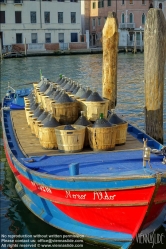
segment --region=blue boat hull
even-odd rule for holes
[[[4,109],[2,113],[2,120],[4,144],[7,159],[11,169],[17,181],[16,188],[17,192],[24,203],[34,214],[45,222],[68,233],[75,234],[90,242],[101,244],[111,248],[119,248],[126,249],[130,247],[136,238],[138,233],[144,230],[150,231],[150,226],[157,228],[161,225],[164,218],[166,198],[166,171],[161,163],[162,159],[155,155],[151,156],[152,169],[142,167],[142,150],[117,152],[93,153],[69,155],[64,155],[35,157],[27,158],[20,148],[13,129],[10,114],[11,110]],[[74,162],[79,162],[80,166],[80,175],[76,176],[69,175],[69,165]],[[128,131],[141,140],[143,136],[148,136],[129,124]],[[160,223],[153,219],[153,206],[157,207],[155,213],[158,218],[162,212]],[[161,149],[161,145],[152,139],[149,139],[149,145],[156,146],[157,149]]]

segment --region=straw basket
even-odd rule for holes
[[[46,112],[47,111],[53,113],[52,104],[52,103],[56,103],[54,102],[56,101],[50,98],[45,98],[44,100],[45,104],[44,104]]]
[[[33,111],[29,108],[25,108],[25,112],[28,125],[29,126],[30,125],[29,118],[29,117],[33,115]]]
[[[89,146],[89,142],[88,131],[87,127],[89,126],[85,127],[85,136],[84,143],[84,147],[88,147]]]
[[[76,129],[74,130],[64,130],[64,125],[56,128],[55,129],[56,136],[57,140],[58,148],[60,152],[69,152],[67,153],[77,152],[81,151],[83,148],[85,136],[85,129],[86,127],[78,125],[74,125],[72,126]]]
[[[29,116],[29,124],[31,129],[31,133],[34,135],[35,135],[34,124],[34,123],[37,119],[35,116],[35,118],[31,116]]]
[[[109,150],[113,150],[115,149],[116,133],[117,126],[115,125],[114,125],[110,127],[95,128],[91,127],[87,127],[88,130],[89,142],[91,148],[96,151]]]
[[[34,123],[34,132],[37,138],[39,138],[39,126],[41,123],[41,121],[37,120],[35,120]]]
[[[57,147],[58,149],[56,136],[55,132],[55,128],[53,127],[41,127],[44,125],[42,124],[37,125],[39,126],[38,133],[39,141],[41,145],[44,149],[57,149]]]
[[[41,101],[43,109],[46,111],[47,109],[46,99],[49,98],[49,97],[45,95],[41,95]]]
[[[93,121],[97,121],[95,120],[99,118],[100,113],[103,113],[103,115],[106,119],[108,111],[108,101],[102,101],[98,102],[86,101],[81,99],[79,100],[78,98],[77,102],[78,100],[79,110],[80,110],[85,112],[85,116],[86,116],[88,120]]]
[[[38,83],[37,85],[33,85],[34,87],[34,93],[36,97],[37,95],[37,91],[39,91]]]
[[[44,92],[40,92],[37,88],[36,95],[37,103],[41,103],[41,96],[43,93]]]
[[[35,89],[38,87],[38,83],[33,83],[34,90]]]
[[[25,108],[26,106],[27,108],[30,104],[30,100],[26,97],[24,97]]]
[[[125,144],[127,135],[127,130],[128,124],[126,121],[125,123],[119,124],[117,124],[117,128],[116,139],[116,145],[120,145]]]
[[[54,116],[56,120],[62,124],[71,124],[75,122],[78,118],[78,103],[76,102],[68,102],[66,103],[52,103],[53,116]]]

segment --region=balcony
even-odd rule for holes
[[[13,3],[14,1],[14,5],[22,5],[23,4],[23,0],[14,0]]]
[[[6,5],[7,4],[7,0],[0,0],[0,4],[5,4]]]
[[[135,29],[135,23],[119,23],[119,29]]]

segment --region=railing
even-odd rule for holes
[[[135,27],[135,23],[119,23],[119,28],[122,29],[134,29]]]
[[[45,44],[43,43],[31,43],[29,44],[28,45],[28,50],[47,50],[45,48]]]
[[[2,48],[2,54],[4,54],[14,52],[18,54],[21,54],[22,50],[20,47],[15,44],[11,45],[4,45]]]
[[[62,50],[68,50],[68,43],[61,43],[60,41],[59,45],[59,49]]]
[[[133,40],[134,41],[129,41],[128,39],[127,44],[127,46],[132,47],[136,46],[135,45],[135,41]],[[137,47],[141,47],[142,46],[143,48],[144,44],[142,40],[142,45],[140,40],[136,40],[136,45]]]
[[[3,54],[8,52],[12,52],[12,45],[6,45],[2,47],[2,52]]]

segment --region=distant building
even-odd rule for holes
[[[19,48],[23,48],[26,39],[27,50],[52,50],[74,48],[81,48],[81,46],[85,47],[85,44],[80,45],[81,39],[82,28],[81,23],[81,1],[77,0],[0,0],[0,28],[1,26],[0,36],[2,40],[2,45],[5,46],[10,45],[14,45]]]
[[[89,0],[91,10],[86,13],[85,9],[85,17],[89,12],[89,22],[90,44],[92,46],[102,46],[101,42],[102,32],[103,28],[109,12],[113,12],[113,11],[117,13],[119,33],[119,47],[132,47],[136,46],[142,49],[144,36],[144,27],[146,19],[147,11],[148,13],[149,8],[162,8],[164,13],[166,12],[166,0],[158,0],[160,1],[154,0]]]
[[[153,1],[154,3],[154,8],[158,8],[162,9],[166,19],[166,0],[155,0]]]
[[[102,30],[107,17],[109,11],[113,11],[117,13],[119,33],[120,37],[119,42],[119,46],[134,46],[134,42],[142,46],[143,34],[144,26],[147,12],[148,12],[151,1],[147,0],[118,0],[117,1],[113,0],[101,0],[97,1],[95,0],[91,0],[90,26],[90,42],[91,46],[101,46],[101,42]]]

